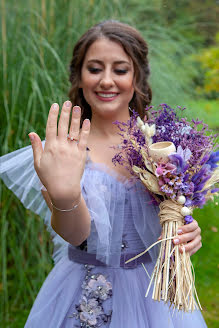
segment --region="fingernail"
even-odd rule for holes
[[[30,135],[29,133],[28,137],[29,135],[30,141],[32,141],[34,140],[34,135]]]
[[[177,232],[177,234],[182,234],[183,230],[182,232],[182,229],[178,229]]]
[[[80,111],[80,107],[76,106],[78,107],[74,107],[74,111],[75,113],[79,113]]]
[[[85,119],[84,122],[85,126],[88,126],[90,121],[88,120],[90,119]]]
[[[66,101],[65,104],[68,108],[69,107],[71,106],[71,102],[70,101]]]
[[[57,109],[58,108],[58,104],[56,103],[53,104],[53,109]]]
[[[179,239],[174,239],[174,243],[177,244],[179,243]]]

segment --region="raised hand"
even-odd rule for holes
[[[46,129],[46,140],[44,149],[43,150],[41,139],[36,133],[32,132],[29,135],[32,144],[34,159],[34,167],[42,183],[46,188],[51,199],[57,206],[70,206],[75,200],[79,198],[81,192],[80,183],[85,164],[87,143],[90,130],[90,121],[86,119],[83,123],[81,131],[80,130],[81,109],[77,106],[73,107],[71,123],[69,130],[69,125],[71,109],[71,101],[66,101],[63,105],[57,129],[57,123],[58,119],[59,107],[56,103],[51,106],[48,117]],[[66,137],[69,133],[69,138]]]

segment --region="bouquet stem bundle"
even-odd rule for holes
[[[180,253],[178,245],[174,246],[171,240],[177,235],[178,227],[184,225],[184,218],[181,213],[182,206],[171,200],[165,200],[160,205],[160,211],[159,215],[163,233],[162,238],[160,252],[151,278],[154,282],[152,298],[159,301],[169,302],[174,305],[175,308],[186,311],[192,311],[198,308],[194,294],[196,297],[200,308],[201,308],[195,288],[194,280],[191,268],[192,266],[189,254],[184,252]],[[146,294],[148,294],[150,286]]]
[[[141,256],[147,252],[154,246],[159,243],[161,243],[160,251],[155,265],[147,291],[145,296],[147,297],[153,282],[154,284],[152,295],[152,299],[159,301],[169,302],[175,309],[182,310],[186,312],[191,312],[199,308],[202,309],[198,297],[195,286],[195,281],[193,275],[192,265],[189,254],[184,251],[181,253],[179,249],[180,245],[173,245],[172,241],[177,235],[178,228],[184,224],[184,218],[181,213],[182,204],[181,206],[176,202],[172,200],[164,200],[160,205],[160,211],[159,215],[162,228],[162,239],[152,245],[143,252],[128,260],[126,263],[130,262]]]

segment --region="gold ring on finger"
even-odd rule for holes
[[[71,141],[75,141],[78,142],[78,139],[73,137],[71,137],[68,133],[67,138],[67,139]]]

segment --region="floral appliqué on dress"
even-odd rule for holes
[[[92,275],[91,270],[95,267],[91,265],[84,265],[87,271],[86,273],[85,280],[82,284],[82,295],[79,304],[75,305],[76,311],[72,316],[80,320],[80,325],[74,327],[95,328],[100,327],[110,321],[112,313],[112,311],[105,313],[102,304],[106,300],[112,296],[112,286],[110,282],[106,280],[106,278],[103,274],[97,273]]]

